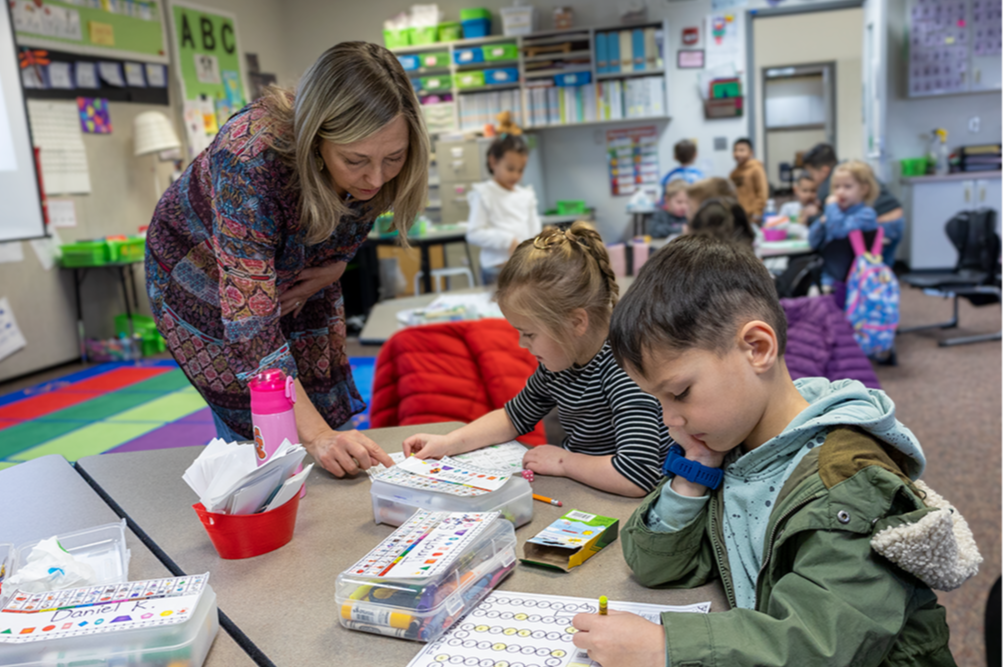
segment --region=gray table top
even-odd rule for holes
[[[300,506],[293,541],[276,551],[247,560],[220,560],[190,505],[198,500],[180,477],[201,448],[191,447],[84,457],[79,464],[184,571],[190,573],[211,572],[210,581],[218,595],[220,607],[265,654],[278,665],[318,664],[337,655],[339,666],[405,665],[422,649],[422,644],[346,630],[340,626],[334,601],[336,577],[395,530],[393,526],[374,524],[368,477],[339,480],[315,466],[307,482],[308,491]],[[613,599],[668,604],[686,604],[710,600],[715,611],[727,608],[721,587],[716,583],[692,590],[655,590],[644,588],[634,580],[623,559],[619,544],[614,544],[574,571],[561,573],[521,565],[499,586],[499,590],[593,597],[603,594]],[[563,509],[536,502],[533,521],[517,530],[520,554],[523,543],[570,509],[577,508],[626,521],[639,501],[594,490],[567,479],[538,476],[533,484],[535,492],[564,501]],[[366,433],[389,452],[400,451],[403,438],[418,432],[446,433],[460,426],[456,422],[373,430]]]
[[[0,471],[0,507],[7,508],[0,525],[0,542],[10,542],[16,547],[61,534],[121,521],[115,513],[61,455],[50,455],[28,461]],[[171,577],[171,573],[131,530],[126,529],[126,543],[131,552],[129,580],[138,580]],[[230,665],[251,665],[255,664],[222,628],[218,633],[205,663],[206,667],[226,667]]]
[[[395,333],[401,328],[397,320],[397,314],[404,310],[426,307],[442,294],[423,294],[418,296],[386,300],[378,303],[373,307],[359,336],[359,342],[363,345],[382,345]],[[494,286],[480,286],[466,289],[449,291],[449,295],[466,294],[482,294],[492,290]],[[621,297],[634,281],[634,276],[623,276],[618,279]]]

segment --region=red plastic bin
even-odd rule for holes
[[[232,515],[208,512],[200,502],[192,506],[199,517],[220,557],[224,559],[237,559],[248,558],[264,554],[282,547],[292,539],[300,496],[298,492],[293,498],[280,507],[264,513],[244,515]]]

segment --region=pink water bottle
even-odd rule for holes
[[[291,377],[287,377],[281,369],[270,369],[260,373],[249,382],[256,461],[259,466],[266,463],[286,438],[294,445],[299,442],[294,410],[296,395],[295,380]]]

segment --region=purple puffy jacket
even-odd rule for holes
[[[869,388],[880,389],[880,384],[875,374],[871,363],[857,344],[851,327],[832,295],[781,300],[788,322],[787,344],[785,358],[792,379],[804,377],[824,377],[832,381],[843,379],[856,379]]]

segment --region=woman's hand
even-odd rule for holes
[[[280,296],[280,309],[281,317],[291,313],[297,317],[307,300],[316,293],[326,288],[339,280],[347,267],[347,262],[335,262],[324,266],[304,269],[299,274],[294,285]]]
[[[403,449],[405,456],[415,455],[417,458],[424,459],[432,458],[437,460],[452,453],[452,448],[447,436],[441,435],[417,434],[406,439],[403,443]]]
[[[566,476],[565,460],[571,453],[561,447],[550,445],[541,445],[532,448],[524,455],[523,464],[524,468],[543,475],[558,476]]]
[[[325,430],[304,444],[304,446],[317,463],[337,477],[356,474],[380,463],[389,468],[394,465],[392,459],[381,449],[379,445],[357,430],[349,431],[341,431]]]
[[[606,667],[662,667],[666,664],[664,628],[635,614],[610,610],[607,616],[580,613],[573,618],[572,623],[578,631],[573,637],[573,643],[576,647],[588,650],[588,657]]]

